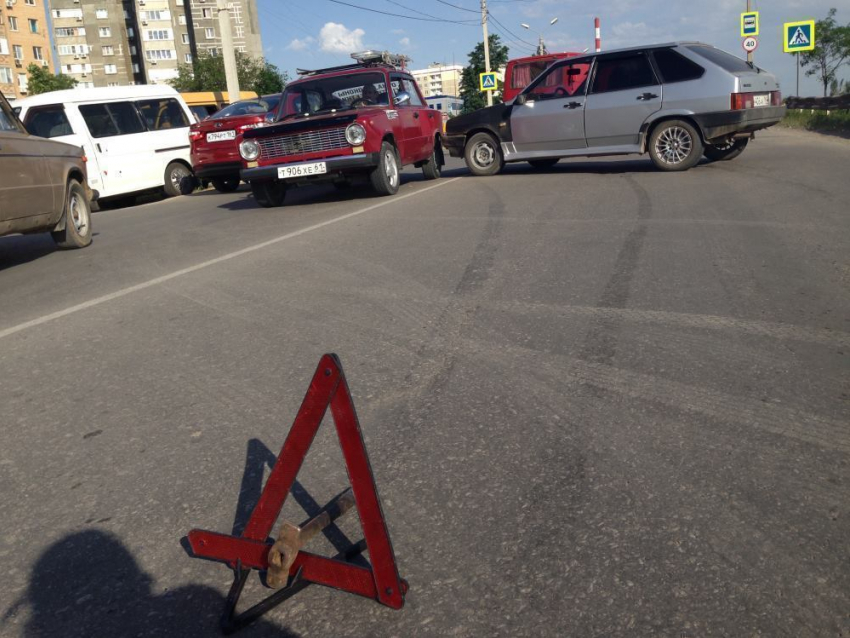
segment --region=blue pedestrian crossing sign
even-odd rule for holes
[[[759,36],[759,14],[756,10],[751,12],[746,12],[741,14],[741,37]]]
[[[785,23],[783,29],[784,39],[784,52],[792,53],[796,52],[813,50],[815,47],[815,20],[804,21]]]
[[[489,73],[479,73],[480,85],[480,91],[493,91],[497,90],[497,77],[495,72]]]

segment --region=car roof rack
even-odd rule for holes
[[[368,67],[387,67],[404,70],[406,65],[411,60],[406,56],[398,54],[393,54],[387,51],[380,51],[369,50],[365,51],[352,53],[351,57],[357,61],[356,63],[320,69],[296,69],[297,73],[302,76],[307,76],[339,71],[352,70]]]

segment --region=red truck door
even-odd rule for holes
[[[394,105],[398,113],[403,139],[397,141],[402,159],[402,164],[410,164],[422,160],[424,144],[423,135],[423,127],[428,120],[421,112],[426,108],[414,84],[410,78],[399,74],[392,74],[391,78],[394,100]],[[402,93],[407,93],[411,100],[407,103],[400,106],[397,102],[397,96]]]

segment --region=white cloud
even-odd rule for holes
[[[411,41],[409,37],[404,37],[399,40],[399,44],[403,47],[408,49],[411,45]]]
[[[319,39],[322,51],[333,53],[345,53],[347,54],[364,49],[362,37],[366,34],[363,29],[357,28],[350,30],[340,23],[328,22],[321,29],[319,35]]]
[[[313,37],[309,36],[303,39],[293,39],[286,48],[292,50],[297,51],[301,51],[309,47],[309,46],[316,41]]]

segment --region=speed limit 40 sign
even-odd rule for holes
[[[758,40],[754,37],[748,37],[743,39],[742,46],[746,52],[750,53],[756,50],[758,46]]]

